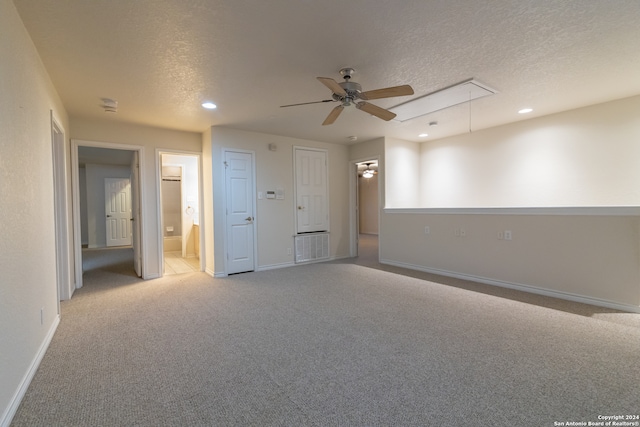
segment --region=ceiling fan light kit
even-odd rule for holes
[[[327,87],[332,93],[332,99],[304,103],[284,105],[280,107],[287,107],[328,102],[340,102],[340,104],[331,111],[322,124],[327,125],[333,124],[345,108],[353,105],[358,109],[386,121],[392,120],[397,114],[365,101],[377,99],[411,95],[415,93],[410,85],[403,85],[362,92],[361,84],[351,81],[351,77],[356,71],[352,68],[344,68],[339,71],[345,81],[339,83],[332,78],[324,77],[317,77],[317,80]]]
[[[371,168],[372,163],[365,163],[365,169],[362,173],[362,175],[363,177],[368,179],[373,177],[377,172],[377,171]]]

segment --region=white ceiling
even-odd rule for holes
[[[519,1],[397,0],[13,0],[71,117],[91,117],[199,132],[214,125],[328,142],[353,143],[346,138],[356,136],[362,141],[384,136],[419,141],[418,133],[429,132],[429,140],[624,97],[640,94],[640,0],[523,0]],[[409,83],[415,90],[414,96],[370,101],[384,109],[473,77],[500,93],[402,123],[385,121],[348,107],[332,126],[320,126],[335,103],[283,108],[279,105],[328,99],[331,92],[314,78],[320,75],[342,81],[338,71],[345,66],[357,69],[353,79],[368,90]],[[105,113],[100,106],[103,97],[115,99],[119,104],[118,113]],[[208,111],[200,108],[203,100],[213,100],[219,109]],[[516,114],[523,106],[535,109],[527,117]],[[429,128],[427,123],[436,120],[440,126]]]

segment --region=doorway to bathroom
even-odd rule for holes
[[[168,275],[202,271],[201,262],[200,199],[200,159],[199,155],[174,152],[159,152],[160,172],[160,200],[162,256],[163,275]]]

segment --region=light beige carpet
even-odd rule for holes
[[[102,267],[87,273],[84,284],[71,301],[62,303],[62,320],[49,349],[15,417],[14,426],[230,426],[553,426],[555,421],[597,421],[598,415],[633,414],[640,410],[640,329],[635,315],[462,282],[446,285],[346,262],[322,263],[214,279],[201,272],[144,281],[123,273],[128,269],[126,260],[118,266]]]

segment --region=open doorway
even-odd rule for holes
[[[200,195],[200,188],[199,155],[179,152],[159,152],[159,178],[161,222],[160,239],[162,243],[162,255],[163,275],[168,275],[202,271],[201,260]]]
[[[76,249],[76,267],[77,287],[81,287],[83,283],[82,276],[88,268],[110,264],[109,259],[115,257],[116,252],[119,258],[126,257],[124,268],[132,275],[143,277],[143,269],[141,251],[142,219],[140,200],[141,196],[140,155],[141,147],[118,144],[72,140],[72,161],[73,201],[74,217],[79,219],[74,222],[74,245]]]
[[[357,253],[361,262],[365,259],[377,263],[379,259],[379,247],[378,243],[379,225],[379,213],[380,209],[379,196],[378,159],[369,159],[367,160],[359,161],[355,163],[357,176],[356,187],[356,221],[357,243]]]

